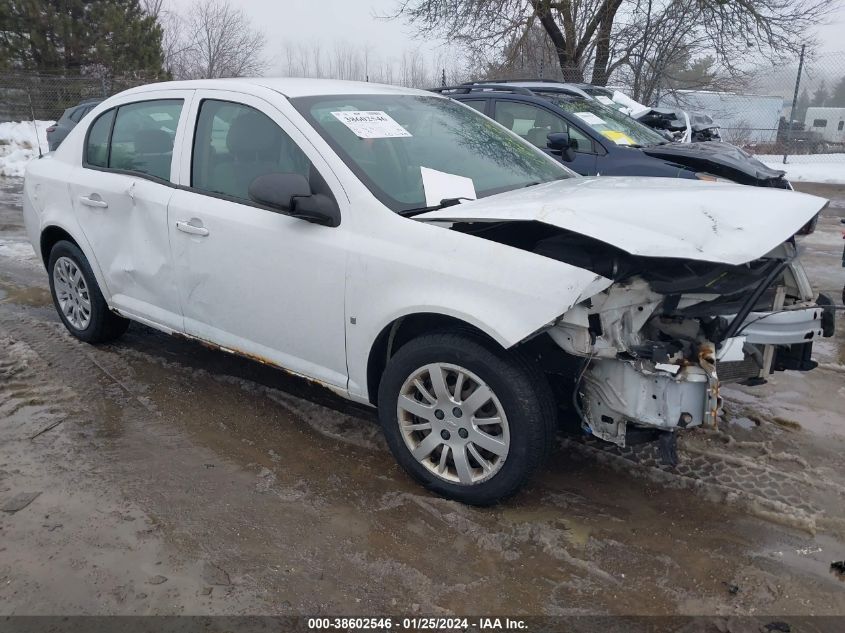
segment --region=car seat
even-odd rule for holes
[[[256,111],[246,111],[232,121],[226,137],[226,145],[232,160],[228,162],[215,164],[213,177],[214,187],[216,191],[247,200],[249,185],[256,177],[273,172],[284,171],[279,165],[281,138],[281,131],[268,117]]]

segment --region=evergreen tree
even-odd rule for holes
[[[830,98],[826,85],[825,81],[823,79],[819,87],[813,94],[811,105],[814,106],[826,106]]]
[[[148,16],[142,11],[138,0],[0,0],[0,68],[45,71],[63,71],[74,74],[97,73],[107,76],[122,75],[131,72],[154,78],[162,76],[162,32],[154,17]]]
[[[845,76],[838,81],[829,101],[830,106],[845,107]]]
[[[793,121],[799,121],[803,123],[805,119],[807,109],[810,104],[810,98],[806,86],[801,92],[797,101],[795,111],[791,117]]]

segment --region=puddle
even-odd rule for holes
[[[48,289],[36,286],[21,286],[0,280],[0,301],[35,307],[44,307],[52,305],[52,298]]]

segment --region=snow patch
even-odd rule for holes
[[[11,177],[23,177],[26,165],[30,160],[38,156],[39,140],[42,154],[49,150],[46,135],[46,129],[55,123],[54,121],[43,121],[39,120],[34,123],[30,121],[18,122],[6,122],[0,123],[0,176]]]
[[[787,162],[784,166],[782,155],[755,155],[755,157],[772,169],[785,170],[787,179],[791,181],[809,182],[835,184],[845,184],[845,153],[833,153],[829,154],[803,155],[788,156]]]
[[[0,239],[0,256],[9,259],[21,262],[30,262],[36,260],[36,255],[32,245],[25,241],[16,240]]]

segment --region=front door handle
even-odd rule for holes
[[[79,199],[82,204],[86,206],[100,208],[108,208],[108,203],[99,196],[99,194],[94,193],[89,196],[80,196]]]
[[[207,229],[202,226],[198,226],[189,222],[185,221],[177,221],[175,225],[177,229],[181,231],[192,235],[203,236],[207,236],[209,233],[208,229]]]

